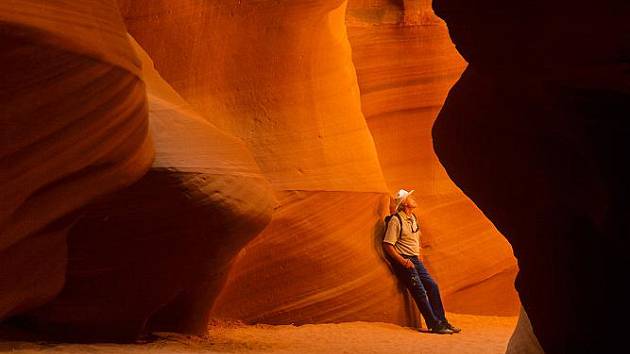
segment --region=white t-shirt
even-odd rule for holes
[[[414,255],[418,256],[420,252],[420,242],[419,238],[421,234],[416,218],[412,215],[410,219],[403,211],[397,213],[402,221],[402,234],[400,231],[401,226],[400,223],[399,218],[394,215],[390,218],[383,241],[387,243],[392,244],[399,254],[412,256]]]

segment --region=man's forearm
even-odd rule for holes
[[[392,259],[398,262],[399,264],[404,266],[407,261],[407,259],[406,259],[399,254],[395,249],[393,245],[390,244],[383,241],[382,246],[386,254]]]

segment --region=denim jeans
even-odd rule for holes
[[[405,258],[409,259],[414,265],[414,269],[407,269],[402,266],[398,262],[394,262],[394,269],[399,279],[404,283],[411,294],[427,324],[428,328],[432,328],[440,322],[446,322],[445,314],[440,294],[438,285],[428,272],[421,260],[416,256],[401,255]]]

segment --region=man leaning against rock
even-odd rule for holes
[[[429,273],[419,257],[420,252],[420,230],[418,222],[413,210],[417,207],[417,203],[412,195],[413,190],[409,191],[402,189],[397,192],[395,200],[395,213],[387,218],[386,230],[382,245],[383,249],[391,264],[397,277],[404,283],[414,299],[425,321],[430,332],[440,334],[449,334],[458,333],[462,330],[450,324],[446,318],[438,286]]]

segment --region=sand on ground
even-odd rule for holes
[[[0,352],[23,353],[57,353],[80,354],[91,353],[106,354],[167,353],[171,354],[216,353],[269,353],[273,354],[288,353],[403,353],[426,354],[434,353],[447,354],[483,354],[504,353],[518,317],[476,316],[472,315],[448,314],[449,321],[462,328],[462,333],[450,335],[440,335],[420,332],[416,329],[378,322],[350,322],[335,324],[318,324],[298,326],[288,325],[244,325],[236,323],[213,323],[209,328],[209,336],[205,338],[164,333],[159,334],[159,339],[150,342],[133,344],[75,344],[53,343],[0,342]]]

